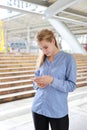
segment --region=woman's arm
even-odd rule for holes
[[[51,86],[63,92],[72,92],[76,87],[76,63],[74,58],[71,54],[71,56],[67,58],[70,58],[65,62],[67,62],[66,66],[67,64],[66,75],[66,79],[65,80],[56,78],[54,76],[53,83],[52,81]]]
[[[33,80],[33,88],[36,90],[39,88],[36,82],[34,82],[34,80],[35,78]],[[36,70],[35,73],[35,77],[37,77],[40,75],[40,70]]]

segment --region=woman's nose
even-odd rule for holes
[[[47,52],[47,50],[45,49],[43,49],[43,53],[46,54]]]

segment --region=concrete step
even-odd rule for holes
[[[4,82],[0,83],[0,88],[5,88],[10,87],[23,85],[32,84],[33,82],[31,78],[31,80],[29,79],[27,80],[20,80],[16,81]]]
[[[80,69],[86,68],[87,70],[87,66],[77,66],[78,71]]]
[[[81,69],[76,71],[79,73],[84,72],[87,72],[87,69]]]
[[[34,75],[29,75],[31,74],[27,75],[23,75],[19,76],[21,75],[16,76],[4,77],[0,77],[0,82],[5,82],[14,81],[21,80],[30,79],[34,77]]]
[[[35,93],[35,90],[34,89],[32,90],[21,92],[15,93],[3,95],[0,95],[0,100],[5,98],[14,97],[22,95]]]
[[[86,59],[87,59],[86,57],[85,59],[81,60],[83,59],[78,59],[80,60],[76,59],[77,64],[78,63],[83,63],[83,62],[87,63]]]
[[[4,103],[17,100],[22,99],[33,97],[35,94],[35,90],[29,90],[27,91],[21,92],[9,94],[3,95],[0,96],[0,104],[3,103]]]
[[[27,54],[25,53],[21,54],[23,53],[3,53],[1,54],[0,52],[0,55],[4,57],[4,56],[9,57],[36,57],[39,56],[35,53],[33,54],[31,53],[32,54],[28,53]]]
[[[0,64],[5,64],[10,63],[14,64],[12,63],[24,63],[25,60],[25,63],[32,63],[37,61],[33,59],[32,61],[32,59],[28,60],[24,59],[23,61],[23,59],[19,60],[20,59],[15,60],[11,59],[13,60],[9,60],[5,59],[7,60],[0,60]]]
[[[21,57],[23,56],[18,57],[14,56],[14,57],[9,56],[9,57],[4,56],[4,57],[0,55],[0,60],[33,60],[31,59],[36,60],[37,60],[37,57],[31,57],[33,56],[27,57]]]
[[[16,89],[26,88],[33,87],[33,85],[29,84],[31,85],[26,85],[16,86],[4,88],[0,88],[0,92],[12,90],[18,90]]]
[[[14,73],[12,76],[8,76],[2,77],[4,76],[0,77],[0,80],[5,79],[11,79],[16,78],[27,77],[27,76],[30,77],[34,76],[34,74],[32,74],[20,75],[14,76]]]
[[[30,87],[31,86],[23,88],[19,88],[15,89],[14,87],[14,90],[12,90],[0,91],[0,95],[2,96],[6,95],[5,96],[9,94],[13,94],[16,93],[14,94],[21,92],[29,91],[33,90],[33,87],[32,86]]]
[[[80,76],[82,77],[77,77],[77,82],[82,81],[87,81],[87,76],[82,76],[84,77]]]
[[[27,67],[29,66],[25,67],[18,67],[14,68],[16,67],[12,68],[0,68],[0,73],[3,72],[8,72],[11,71],[9,72],[21,71],[25,71],[25,70],[29,71],[30,70],[34,71],[36,70],[31,68],[33,67]]]
[[[87,72],[83,72],[81,73],[77,73],[77,77],[80,77],[87,76]]]
[[[36,53],[29,54],[31,53],[25,54],[26,53],[22,54],[20,53],[19,55],[18,53],[12,54],[13,53],[7,54],[9,53],[5,54],[5,55],[0,53],[1,56],[6,57],[4,56],[9,57],[38,57],[38,54]]]
[[[87,86],[87,81],[80,81],[76,83],[78,88],[79,87]]]
[[[84,66],[85,65],[86,67],[87,63],[83,63],[81,64],[77,64],[77,66]]]
[[[26,66],[24,67],[29,66],[34,66],[35,68],[36,64],[37,63],[24,63],[26,62],[23,63],[19,64],[21,63],[13,64],[0,64],[0,68],[6,68],[10,67],[10,68],[14,67],[14,68],[18,67],[22,67]]]
[[[33,70],[29,70],[17,71],[13,72],[7,71],[9,72],[5,72],[1,73],[3,72],[0,73],[0,77],[4,77],[11,76],[15,75],[13,76],[21,75],[25,75],[29,74],[29,75],[33,74],[34,76],[34,68],[30,68]]]

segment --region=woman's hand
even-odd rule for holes
[[[42,76],[34,78],[34,80],[32,81],[36,82],[36,83],[40,88],[44,88],[48,85],[53,81],[53,77],[52,77],[48,75],[44,76]]]

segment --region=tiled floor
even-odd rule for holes
[[[34,130],[34,128],[32,120],[31,110],[32,100],[34,99],[27,99],[19,101],[3,104],[4,105],[0,105],[0,130]],[[87,87],[82,87],[84,88],[79,88],[74,91],[74,92],[69,94],[69,109],[70,125],[70,130],[87,130]]]

